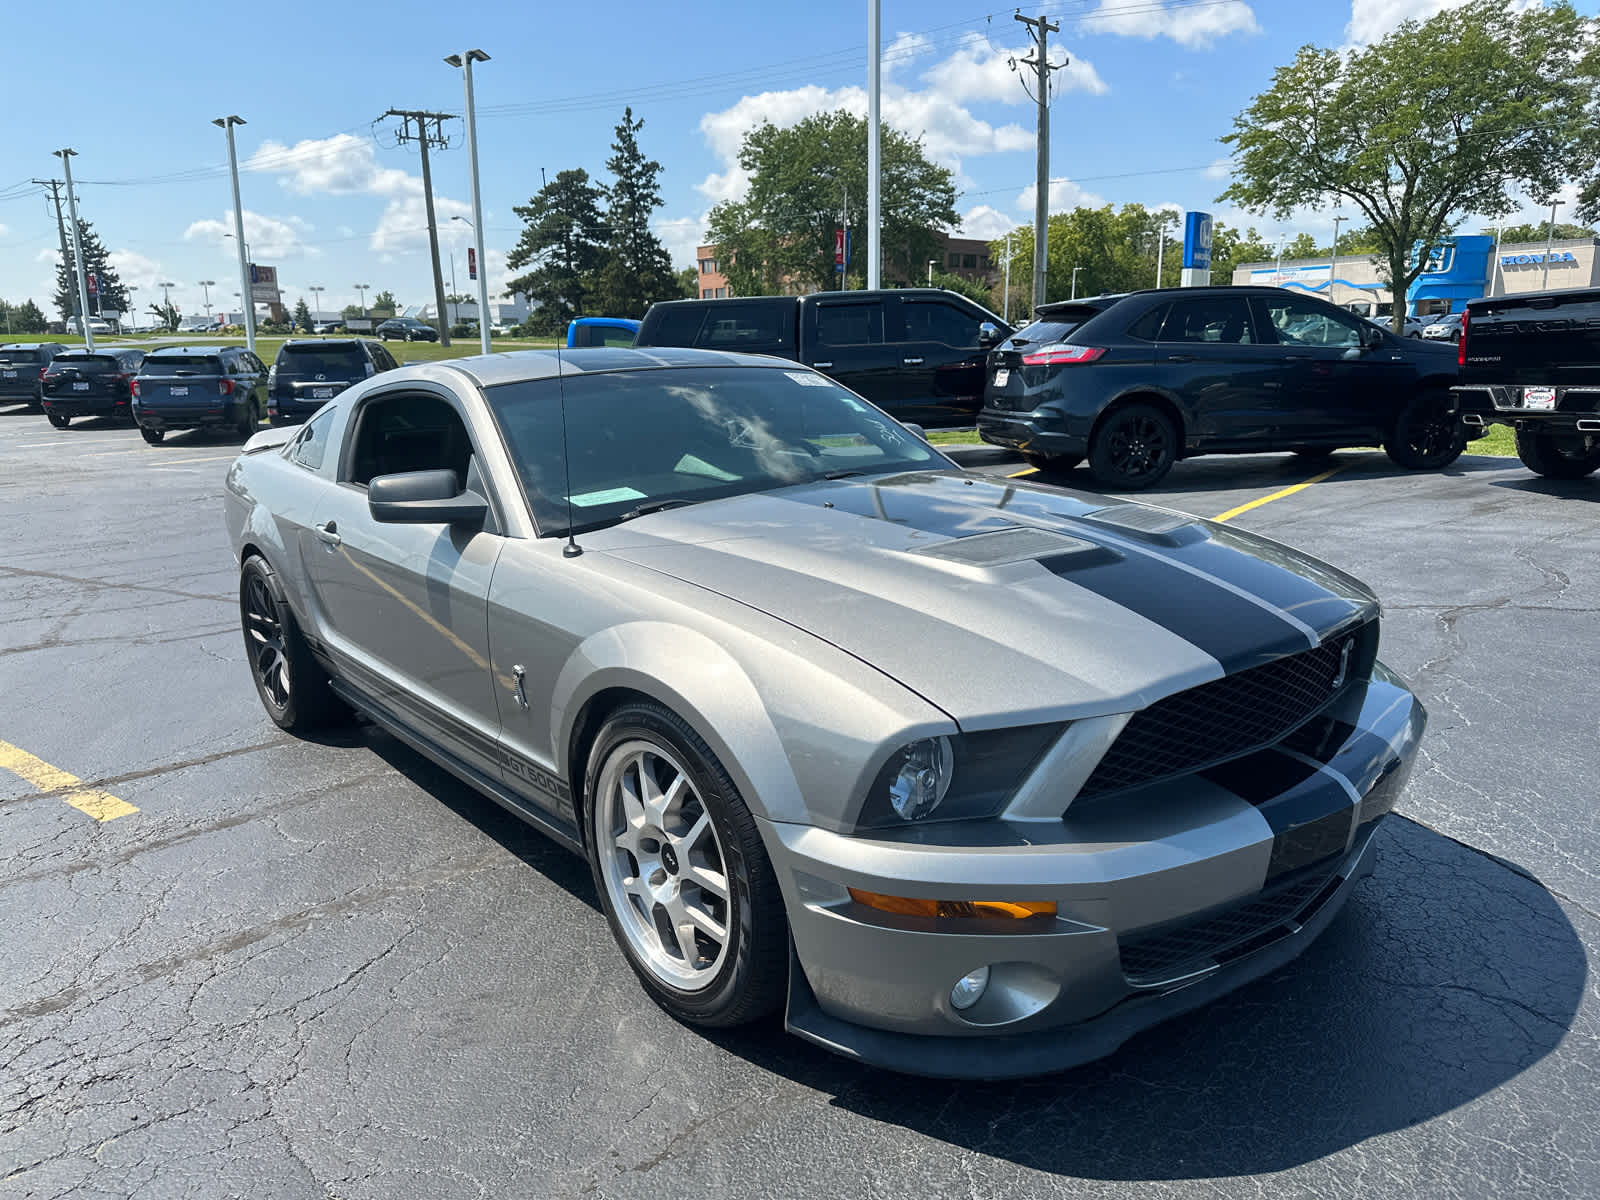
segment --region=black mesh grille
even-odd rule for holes
[[[1342,669],[1355,670],[1357,630],[1322,643],[1318,647],[1225,677],[1168,697],[1135,714],[1077,795],[1079,799],[1109,793],[1202,768],[1274,744],[1324,707],[1334,697]],[[1351,645],[1351,658],[1343,663],[1346,645]]]
[[[1130,936],[1121,941],[1120,948],[1123,973],[1134,986],[1153,986],[1203,968],[1234,947],[1244,948],[1255,939],[1274,940],[1279,928],[1317,901],[1334,876],[1328,869],[1314,869],[1243,904],[1183,926]]]

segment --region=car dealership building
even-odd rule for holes
[[[1467,301],[1478,297],[1583,287],[1600,287],[1600,238],[1559,240],[1550,244],[1547,275],[1545,243],[1495,245],[1495,238],[1485,235],[1463,235],[1438,246],[1408,293],[1408,312],[1421,316],[1461,311]],[[1352,255],[1332,261],[1328,259],[1248,263],[1235,267],[1232,284],[1275,285],[1307,292],[1369,316],[1390,311],[1390,293],[1383,276],[1384,265],[1366,255]]]

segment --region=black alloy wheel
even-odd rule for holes
[[[70,423],[70,416],[54,412],[48,412],[47,417],[50,424],[57,429],[67,429]]]
[[[1430,389],[1418,393],[1405,403],[1396,421],[1394,432],[1384,445],[1385,452],[1397,465],[1414,470],[1439,470],[1452,464],[1466,448],[1466,428],[1454,406],[1450,393],[1442,389]]]
[[[1600,438],[1578,434],[1559,435],[1539,430],[1516,430],[1515,439],[1518,456],[1529,469],[1547,478],[1569,480],[1583,478],[1600,469]]]
[[[284,730],[302,735],[335,724],[349,712],[330,688],[328,676],[315,659],[301,634],[274,571],[261,556],[253,555],[242,564],[239,599],[243,638],[256,690],[270,718]]]
[[[1088,458],[1091,474],[1097,482],[1106,487],[1130,490],[1148,488],[1165,476],[1177,459],[1180,433],[1171,417],[1155,405],[1144,403],[1130,403],[1114,409],[1103,418],[1092,436]]]
[[[141,435],[146,442],[151,445],[158,445],[163,442],[165,434],[165,430],[161,429],[156,429],[146,426],[139,426]]]

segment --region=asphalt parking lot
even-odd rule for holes
[[[1063,1075],[1000,1086],[913,1081],[839,1061],[773,1027],[711,1035],[680,1026],[647,1001],[611,941],[585,866],[387,736],[365,727],[323,744],[288,739],[262,713],[244,663],[218,489],[235,444],[185,433],[148,448],[131,429],[87,421],[61,432],[17,406],[0,411],[0,1196],[313,1198],[497,1197],[1580,1196],[1600,1194],[1600,994],[1588,961],[1600,948],[1600,636],[1600,478],[1553,485],[1511,460],[1468,456],[1440,476],[1397,473],[1381,454],[1350,452],[1313,466],[1275,454],[1182,463],[1148,499],[1268,534],[1328,559],[1374,585],[1387,611],[1382,655],[1425,700],[1433,719],[1408,793],[1380,833],[1378,866],[1319,944],[1284,971],[1132,1041],[1109,1060]],[[974,469],[1011,475],[1024,465],[994,451],[960,452]],[[1049,481],[1088,487],[1086,471]]]

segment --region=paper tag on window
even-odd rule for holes
[[[630,487],[623,486],[604,490],[572,495],[568,497],[572,504],[581,507],[617,503],[634,500],[641,500],[645,498],[645,494]]]
[[[833,386],[830,380],[818,374],[807,372],[786,371],[785,374],[791,379],[803,386],[824,388]]]

